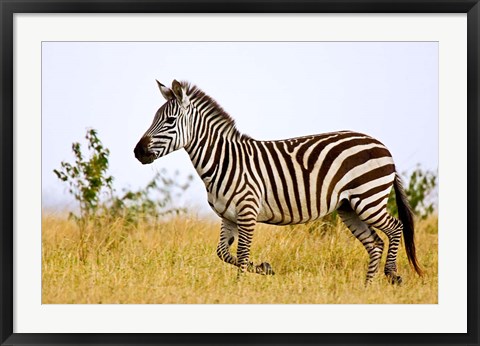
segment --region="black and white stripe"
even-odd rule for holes
[[[362,242],[370,257],[370,261],[367,273],[367,282],[371,281],[378,269],[384,245],[374,229],[382,230],[388,236],[389,244],[385,273],[393,283],[402,281],[397,274],[396,260],[400,239],[403,232],[408,258],[415,270],[421,274],[415,253],[413,218],[391,155],[387,148],[377,140],[364,134],[350,131],[342,131],[275,141],[258,141],[238,132],[232,118],[211,98],[196,87],[174,81],[171,90],[158,82],[160,89],[167,102],[157,112],[152,124],[134,149],[135,155],[142,163],[149,163],[177,149],[184,148],[206,187],[210,206],[222,219],[220,239],[217,249],[218,256],[226,262],[238,266],[241,272],[249,271],[264,274],[274,274],[269,263],[254,265],[249,259],[249,251],[255,227],[257,222],[282,225],[303,223],[320,218],[336,210],[343,221],[355,236]],[[396,219],[385,210],[392,185],[395,189],[400,221]],[[230,247],[236,239],[238,244],[236,257],[230,253]]]

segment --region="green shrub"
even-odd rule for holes
[[[84,157],[80,143],[76,142],[72,144],[72,149],[75,159],[74,163],[61,162],[61,168],[53,171],[61,181],[68,183],[70,192],[79,203],[80,215],[70,214],[77,222],[82,232],[89,222],[111,221],[122,218],[127,225],[137,224],[139,220],[157,220],[161,217],[170,214],[178,214],[186,211],[172,206],[173,199],[183,193],[189,186],[192,176],[188,177],[186,182],[180,183],[179,173],[175,172],[174,178],[169,178],[165,169],[157,173],[154,177],[144,188],[134,191],[123,189],[121,196],[117,195],[113,185],[114,178],[107,173],[109,165],[109,149],[104,147],[97,134],[96,130],[88,129],[85,137],[88,143],[88,158]]]
[[[172,207],[173,198],[180,197],[188,188],[193,176],[188,176],[186,182],[182,184],[178,183],[180,174],[176,171],[173,178],[169,178],[165,169],[160,172],[157,172],[152,180],[143,188],[136,191],[132,191],[124,188],[122,196],[114,196],[109,202],[107,209],[110,216],[116,218],[123,218],[127,223],[136,225],[140,220],[147,221],[156,221],[165,216],[173,214],[177,215],[186,212],[185,208]]]
[[[432,200],[432,195],[437,185],[437,177],[435,173],[431,171],[421,169],[419,165],[410,175],[408,179],[404,179],[405,191],[411,208],[415,215],[421,219],[425,219],[435,211],[435,206]],[[397,206],[395,196],[392,188],[387,205],[388,210],[395,216],[398,216]]]
[[[58,178],[69,185],[69,191],[79,203],[80,211],[80,217],[70,212],[70,216],[74,218],[78,222],[83,223],[96,216],[99,208],[100,199],[102,191],[111,196],[113,195],[113,177],[107,175],[109,163],[108,158],[110,153],[108,149],[103,146],[94,129],[88,129],[85,137],[88,143],[88,150],[91,155],[87,158],[84,157],[80,143],[76,142],[72,143],[72,150],[76,159],[73,164],[66,162],[61,162],[61,169],[53,171]]]

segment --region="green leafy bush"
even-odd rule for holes
[[[165,215],[178,214],[186,212],[186,208],[177,208],[171,206],[174,198],[179,197],[188,189],[192,176],[188,176],[186,182],[182,184],[178,183],[180,174],[176,171],[173,178],[168,177],[165,169],[160,172],[157,172],[152,180],[143,188],[136,191],[132,191],[124,188],[122,196],[114,196],[109,202],[108,211],[111,216],[117,218],[123,218],[128,223],[137,224],[140,220],[147,221],[156,221]]]
[[[89,222],[111,221],[122,218],[127,225],[137,224],[139,220],[157,220],[161,217],[170,214],[178,214],[186,211],[172,206],[173,199],[183,193],[189,186],[192,176],[188,177],[186,182],[180,183],[179,173],[175,172],[174,178],[169,178],[165,169],[158,173],[154,177],[144,188],[134,191],[123,189],[119,197],[113,187],[114,178],[108,174],[110,149],[104,147],[95,129],[88,129],[85,137],[88,143],[88,158],[84,157],[80,143],[76,142],[72,144],[72,149],[75,159],[74,163],[61,162],[61,168],[53,171],[59,179],[69,185],[69,191],[79,203],[80,209],[80,216],[70,212],[70,216],[77,221],[82,231]]]
[[[91,218],[96,216],[99,208],[100,199],[102,192],[113,196],[113,177],[106,174],[109,166],[108,158],[110,153],[108,149],[103,146],[97,135],[97,131],[93,129],[88,129],[85,137],[88,143],[88,150],[91,155],[87,158],[84,157],[80,143],[76,142],[72,143],[72,150],[76,159],[73,164],[66,162],[61,162],[61,169],[53,171],[58,178],[69,185],[69,191],[79,203],[80,209],[80,217],[72,213],[69,215],[81,223]]]
[[[435,173],[431,171],[421,169],[418,165],[408,179],[404,179],[405,191],[411,208],[416,216],[422,219],[425,219],[435,211],[435,206],[431,196],[433,194],[437,185],[437,177]],[[394,216],[398,216],[397,206],[394,192],[392,190],[388,201],[387,208]]]

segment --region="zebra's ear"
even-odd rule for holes
[[[175,97],[181,106],[185,108],[188,107],[188,106],[190,102],[185,89],[176,79],[172,83],[172,91]]]
[[[172,99],[174,98],[174,94],[173,94],[172,90],[165,86],[157,80],[156,81],[158,86],[163,96],[167,101]]]

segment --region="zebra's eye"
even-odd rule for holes
[[[176,119],[176,117],[170,116],[168,117],[167,118],[166,123],[173,124]]]

